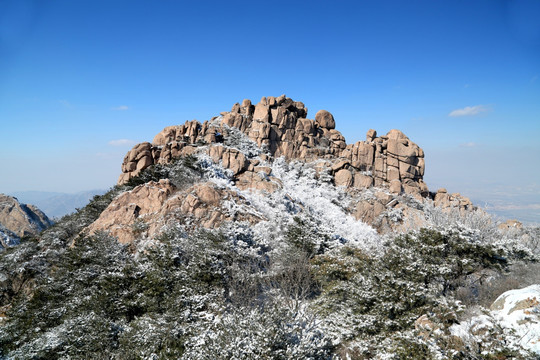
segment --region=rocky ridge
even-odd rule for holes
[[[192,223],[207,228],[217,228],[229,221],[246,221],[252,225],[264,219],[251,209],[243,191],[253,191],[271,194],[279,190],[290,196],[290,189],[284,189],[284,178],[276,174],[276,159],[284,159],[286,163],[297,161],[315,171],[315,178],[326,181],[345,191],[352,200],[343,205],[345,214],[372,226],[382,233],[421,226],[425,217],[421,204],[428,203],[441,208],[456,208],[466,211],[475,209],[470,201],[458,194],[448,194],[445,188],[431,194],[423,180],[425,168],[423,150],[399,130],[391,130],[385,135],[377,136],[376,130],[369,129],[365,140],[348,145],[341,133],[336,129],[333,115],[325,110],[318,111],[314,120],[308,119],[305,105],[284,96],[264,98],[255,106],[248,100],[235,104],[230,112],[225,112],[206,122],[188,121],[183,125],[169,126],[155,136],[153,141],[137,144],[125,156],[118,184],[122,185],[152,166],[170,164],[177,159],[192,156],[203,158],[227,171],[234,188],[223,188],[210,181],[202,181],[181,189],[165,180],[143,184],[116,199],[89,229],[92,233],[105,229],[122,242],[131,242],[141,231],[152,238],[170,220],[185,222],[188,217]],[[233,201],[237,210],[233,215],[227,206]]]
[[[307,109],[303,103],[294,101],[283,95],[279,97],[263,97],[259,103],[254,105],[248,100],[235,104],[230,112],[223,112],[220,117],[201,123],[196,120],[189,121],[182,125],[167,127],[155,136],[152,143],[142,143],[135,146],[126,156],[122,165],[122,173],[118,182],[122,184],[151,165],[169,163],[172,159],[197,152],[200,145],[212,145],[206,149],[214,161],[222,161],[224,167],[231,169],[239,181],[253,176],[248,172],[255,172],[260,159],[249,159],[239,152],[221,145],[229,135],[231,127],[238,129],[258,145],[271,158],[284,157],[288,160],[314,161],[323,159],[325,168],[330,169],[336,185],[348,187],[367,188],[371,186],[387,187],[393,193],[398,194],[402,192],[423,197],[428,197],[428,188],[423,181],[424,169],[424,151],[399,130],[392,130],[385,135],[377,136],[377,132],[371,129],[367,132],[366,140],[347,145],[343,135],[336,129],[333,115],[325,110],[317,111],[315,120],[307,119]]]
[[[21,204],[16,198],[2,194],[0,194],[0,245],[4,248],[18,242],[22,237],[36,235],[41,231],[52,225],[52,221],[40,210],[36,207],[32,205]]]

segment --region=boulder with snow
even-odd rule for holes
[[[520,289],[516,289],[508,291],[499,296],[491,306],[492,313],[502,327],[513,331],[517,336],[519,344],[523,347],[539,355],[540,355],[540,284],[536,284]]]

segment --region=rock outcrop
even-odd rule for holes
[[[523,228],[523,224],[517,220],[515,219],[509,219],[504,222],[499,224],[498,227],[500,230],[507,231],[513,229],[519,229]]]
[[[133,147],[124,158],[119,184],[124,184],[147,168],[157,164],[170,164],[176,159],[194,155],[219,165],[228,172],[227,179],[233,181],[234,187],[221,187],[211,182],[197,183],[177,188],[167,179],[140,185],[118,197],[87,230],[92,234],[103,229],[126,244],[138,238],[154,238],[168,226],[180,223],[187,229],[200,227],[217,228],[228,221],[239,221],[253,224],[263,220],[241,193],[245,190],[258,191],[269,194],[283,188],[282,175],[273,174],[278,158],[284,158],[286,162],[298,161],[306,165],[318,180],[331,183],[345,191],[352,200],[346,206],[346,215],[370,225],[381,233],[420,227],[426,221],[421,204],[430,203],[450,211],[456,208],[463,211],[474,208],[470,200],[458,194],[448,194],[445,188],[431,194],[423,180],[425,167],[423,150],[399,130],[391,130],[385,135],[378,136],[376,130],[368,129],[365,141],[347,144],[342,134],[337,130],[334,116],[326,110],[317,111],[314,121],[307,118],[308,111],[303,103],[295,101],[283,95],[279,97],[264,97],[255,106],[248,100],[235,104],[231,110],[202,123],[193,120],[181,125],[167,127],[155,136],[152,142],[144,142]],[[305,205],[296,203],[290,206],[301,208]]]
[[[218,227],[226,221],[246,221],[253,224],[261,219],[251,213],[237,214],[232,219],[224,208],[226,200],[234,199],[237,204],[244,201],[235,193],[226,189],[219,189],[213,184],[208,182],[195,184],[185,189],[177,189],[167,178],[157,182],[152,181],[138,186],[132,190],[125,192],[112,201],[95,222],[87,228],[88,234],[94,234],[99,231],[105,231],[114,236],[122,243],[129,243],[142,235],[148,238],[153,238],[160,233],[168,224],[180,222],[188,228],[196,229],[200,227],[210,229]]]
[[[452,208],[456,208],[467,209],[472,208],[473,205],[469,198],[465,197],[458,193],[449,194],[445,188],[440,188],[435,194],[433,198],[434,202],[434,205],[440,207],[444,209]]]
[[[41,211],[36,207],[32,205],[21,204],[16,198],[2,194],[0,194],[0,242],[3,248],[11,244],[9,242],[16,241],[25,236],[37,235],[39,232],[52,225],[52,221]]]
[[[420,197],[427,197],[429,193],[426,185],[423,181],[424,169],[424,151],[399,130],[392,130],[385,135],[378,137],[375,130],[368,130],[365,141],[360,141],[354,144],[347,144],[342,134],[335,128],[336,124],[333,115],[325,110],[318,111],[314,121],[307,118],[307,109],[303,103],[294,101],[283,95],[279,97],[263,97],[259,103],[254,105],[248,100],[235,104],[230,112],[223,112],[220,117],[201,123],[195,120],[189,121],[182,125],[167,127],[155,136],[152,143],[142,143],[135,146],[124,158],[119,184],[123,184],[146,168],[154,164],[166,164],[178,157],[201,151],[207,151],[215,162],[220,162],[244,183],[255,175],[241,175],[247,172],[253,172],[257,164],[232,148],[220,145],[230,137],[232,128],[236,128],[246,135],[271,158],[284,157],[288,160],[314,161],[324,159],[330,169],[336,185],[351,188],[366,188],[372,186],[386,187],[393,193],[398,194],[403,192]],[[254,186],[260,187],[257,181]]]

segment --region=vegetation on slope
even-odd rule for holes
[[[471,308],[482,310],[488,288],[501,279],[513,278],[512,273],[520,263],[535,266],[531,252],[508,241],[498,242],[497,234],[468,228],[431,228],[386,239],[378,253],[370,253],[353,244],[337,246],[327,233],[321,234],[314,225],[319,219],[300,214],[287,224],[282,244],[259,242],[248,229],[240,227],[187,234],[180,225],[164,232],[152,246],[123,245],[103,232],[89,237],[81,231],[98,217],[115,196],[141,183],[168,177],[179,188],[189,186],[204,175],[193,157],[168,166],[154,166],[124,187],[116,187],[103,196],[97,196],[85,208],[65,217],[38,239],[29,240],[0,254],[1,304],[5,317],[0,324],[0,352],[12,359],[100,358],[127,359],[317,359],[344,358],[359,359],[382,358],[410,359],[441,358],[475,359],[531,358],[531,354],[513,345],[511,335],[495,328],[484,334],[476,334],[468,344],[452,335],[451,327],[470,315]],[[429,326],[419,326],[417,320],[422,317]],[[470,282],[475,276],[483,281]]]

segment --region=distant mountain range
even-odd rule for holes
[[[46,214],[49,218],[59,218],[65,215],[73,212],[78,208],[85,206],[94,196],[103,194],[107,191],[98,189],[96,190],[92,190],[73,193],[50,192],[36,191],[21,191],[8,194],[15,197],[22,203],[34,204]]]

